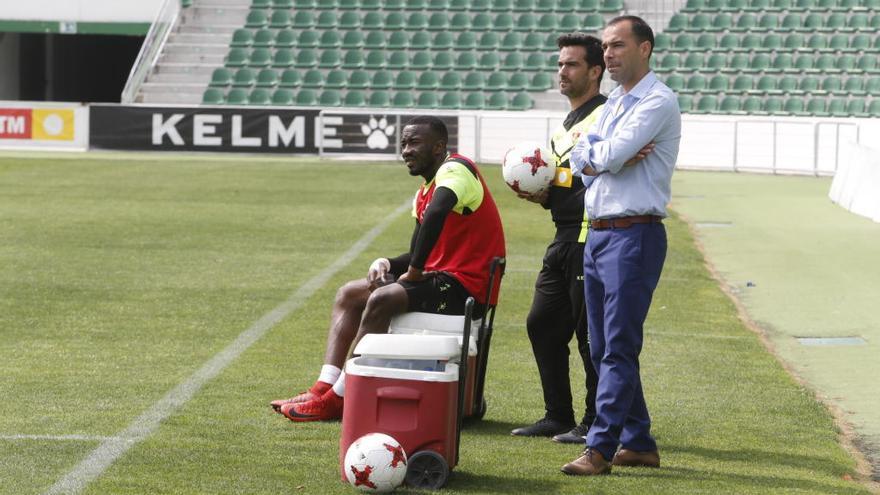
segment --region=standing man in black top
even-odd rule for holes
[[[562,125],[551,138],[551,151],[556,164],[556,176],[549,191],[539,195],[519,194],[523,198],[540,204],[551,211],[557,234],[546,250],[541,270],[536,281],[533,303],[527,319],[527,329],[537,364],[542,386],[546,413],[543,418],[531,425],[512,430],[512,436],[546,436],[563,443],[583,443],[596,412],[595,404],[597,383],[597,375],[590,358],[583,281],[583,255],[588,226],[584,202],[585,185],[576,177],[573,181],[569,163],[570,151],[596,120],[606,99],[598,92],[605,66],[600,39],[581,33],[571,33],[559,36],[557,43],[560,48],[558,70],[560,92],[569,99],[571,110]],[[583,364],[586,388],[585,412],[579,424],[575,424],[569,375],[569,344],[573,334],[577,336],[578,348]]]

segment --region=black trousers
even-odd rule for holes
[[[569,344],[573,335],[577,336],[578,352],[584,367],[586,395],[584,416],[581,421],[589,426],[595,417],[596,407],[597,374],[590,358],[583,276],[583,260],[584,244],[575,242],[563,242],[555,241],[548,246],[543,261],[543,266],[537,278],[532,306],[527,319],[527,329],[541,380],[547,418],[569,423],[574,420],[574,415],[569,377]]]

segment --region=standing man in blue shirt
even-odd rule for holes
[[[667,247],[666,230],[661,220],[667,216],[666,206],[670,198],[671,178],[678,154],[681,135],[681,117],[675,94],[655,76],[648,66],[654,43],[653,31],[640,17],[620,16],[610,21],[603,32],[602,43],[607,70],[619,86],[610,94],[596,125],[578,143],[572,152],[571,165],[586,185],[585,202],[591,228],[584,256],[585,291],[587,308],[591,358],[598,372],[597,417],[589,431],[583,455],[562,467],[563,473],[575,475],[598,475],[610,473],[612,466],[660,466],[657,445],[650,433],[650,419],[643,393],[639,369],[639,356],[642,347],[644,322],[664,264]]]

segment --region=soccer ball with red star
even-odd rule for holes
[[[346,476],[350,484],[361,491],[381,493],[390,492],[402,484],[406,475],[407,465],[406,455],[401,445],[395,439],[388,435],[380,433],[371,433],[363,436],[354,441],[349,447],[344,458],[344,467]]]
[[[505,181],[515,192],[533,195],[543,192],[549,187],[556,174],[556,167],[549,151],[540,144],[535,142],[522,142],[512,148],[505,154],[502,166],[502,174]]]

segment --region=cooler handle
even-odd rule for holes
[[[376,393],[378,398],[401,400],[419,400],[422,395],[421,391],[416,389],[405,387],[393,386],[395,387],[382,387],[377,389]]]

